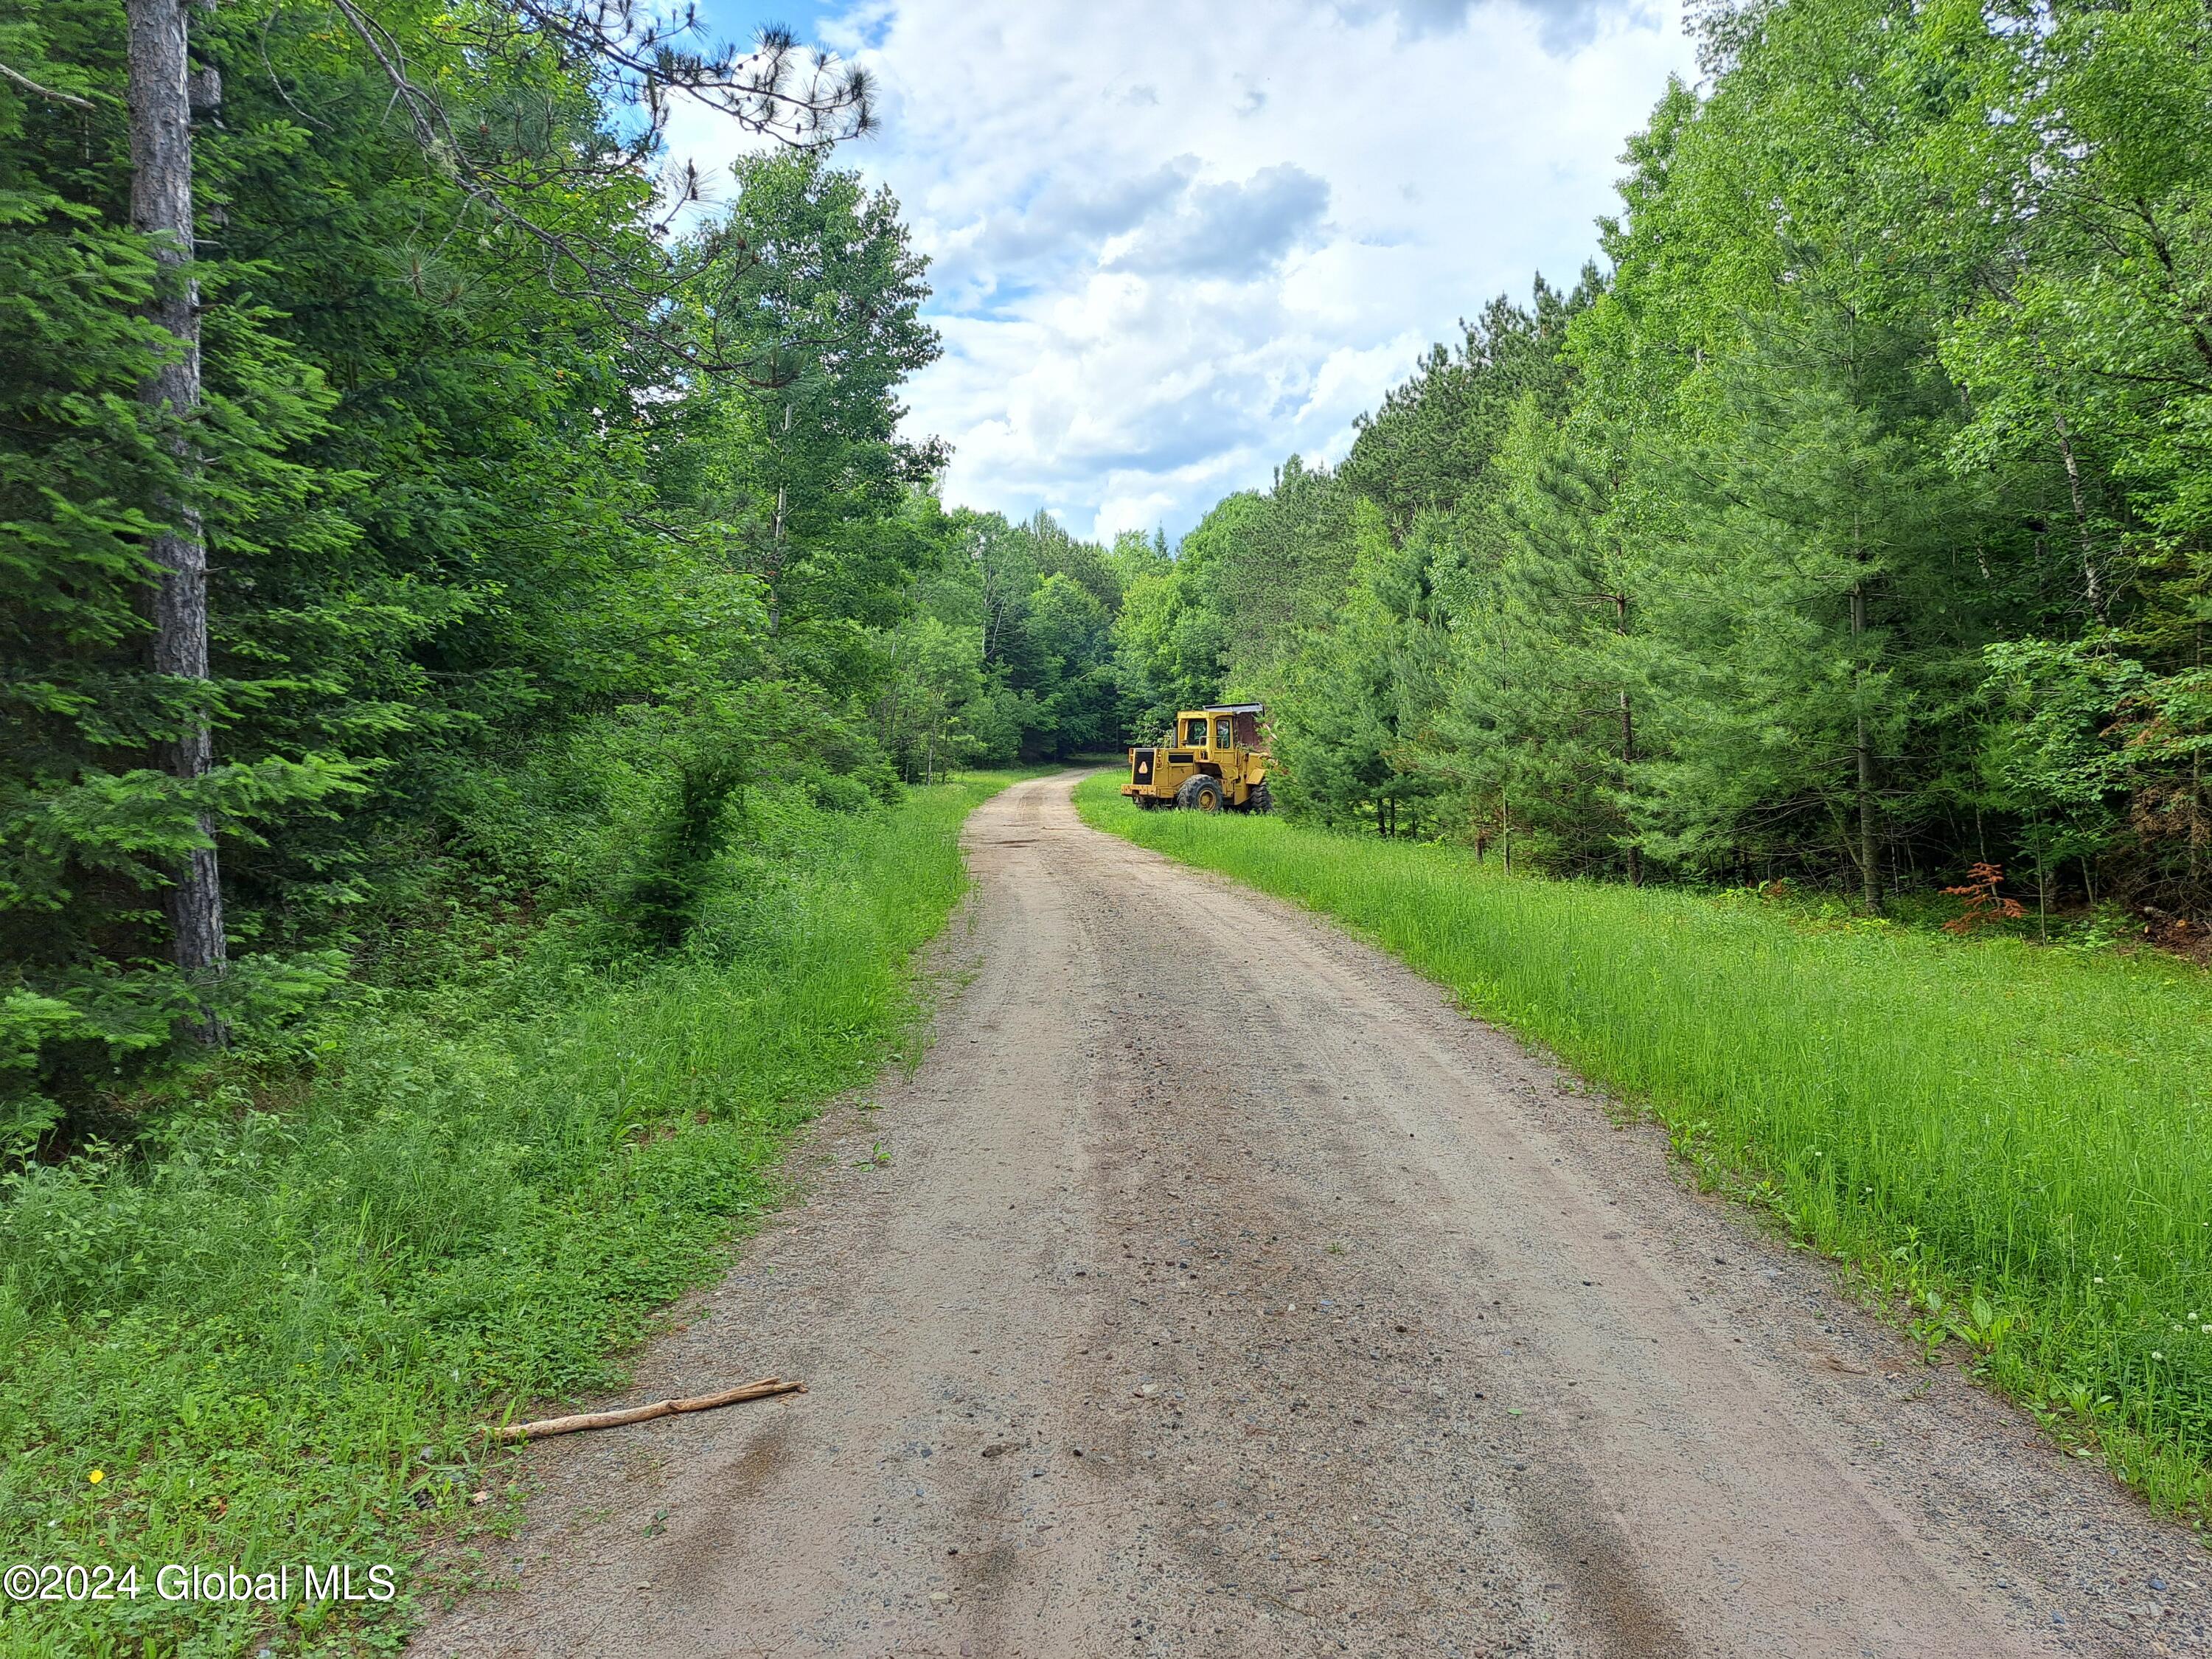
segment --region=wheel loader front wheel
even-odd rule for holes
[[[1247,810],[1256,814],[1267,814],[1273,811],[1272,793],[1267,785],[1263,782],[1255,786],[1250,793]]]
[[[1180,809],[1217,813],[1223,808],[1224,796],[1219,781],[1209,775],[1200,775],[1187,780],[1176,791],[1176,802]]]

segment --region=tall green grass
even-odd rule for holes
[[[1467,1008],[1536,1038],[1582,1074],[1650,1108],[1687,1154],[1773,1209],[1806,1238],[1860,1265],[1877,1289],[1905,1297],[1914,1328],[1933,1349],[1954,1338],[2062,1431],[2092,1431],[2125,1473],[2167,1505],[2201,1507],[2212,1447],[2212,977],[2181,962],[1929,935],[1867,923],[1816,929],[1758,904],[1672,890],[1507,877],[1459,849],[1342,836],[1272,819],[1137,812],[1100,776],[1078,787],[1078,807],[1092,824],[1330,915],[1455,991]]]
[[[405,1562],[439,1522],[461,1516],[488,1471],[478,1426],[539,1395],[573,1395],[619,1381],[618,1348],[645,1331],[653,1308],[716,1270],[728,1240],[777,1200],[780,1147],[826,1097],[864,1080],[916,1031],[912,952],[939,930],[965,883],[956,835],[966,812],[1006,780],[981,778],[914,794],[897,807],[860,816],[809,812],[708,927],[722,945],[619,980],[553,953],[468,989],[389,1000],[337,1033],[317,1073],[274,1101],[237,1082],[170,1113],[148,1147],[15,1172],[0,1197],[0,1562],[137,1563],[149,1587],[136,1601],[7,1607],[0,1646],[15,1653],[202,1653],[395,1645],[422,1594],[344,1616],[161,1602],[149,1585],[161,1562],[264,1570],[287,1562]]]

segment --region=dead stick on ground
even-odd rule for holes
[[[508,1443],[626,1425],[672,1414],[704,1411],[774,1395],[805,1391],[805,1383],[770,1376],[746,1385],[705,1395],[660,1401],[642,1406],[567,1416],[496,1427],[491,1432],[495,1442]]]

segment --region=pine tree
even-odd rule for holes
[[[1704,868],[1749,853],[1807,869],[1848,871],[1868,911],[1881,908],[1892,843],[1969,776],[1961,715],[1976,679],[1975,609],[1955,592],[1961,551],[1973,546],[1984,503],[1942,460],[1957,404],[1924,345],[1825,286],[1818,262],[1806,251],[1802,289],[1787,307],[1751,325],[1745,347],[1716,370],[1710,429],[1674,457],[1679,490],[1689,508],[1686,539],[1655,599],[1654,631],[1666,641],[1655,690],[1672,755],[1650,778],[1638,808],[1674,861]]]
[[[1498,458],[1503,489],[1487,531],[1496,557],[1452,599],[1458,617],[1448,736],[1463,757],[1458,767],[1472,794],[1509,805],[1524,829],[1523,854],[1562,871],[1622,873],[1632,883],[1643,879],[1642,857],[1628,810],[1638,778],[1640,689],[1633,636],[1641,625],[1644,569],[1632,546],[1620,450],[1584,421],[1571,430],[1553,422],[1537,398],[1525,398]],[[1486,827],[1496,808],[1474,806],[1472,816]]]

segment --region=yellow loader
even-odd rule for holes
[[[1258,729],[1262,704],[1219,705],[1177,714],[1174,727],[1159,744],[1129,749],[1130,779],[1121,792],[1146,811],[1173,806],[1208,812],[1229,810],[1268,812],[1273,805],[1267,781],[1273,763]]]

